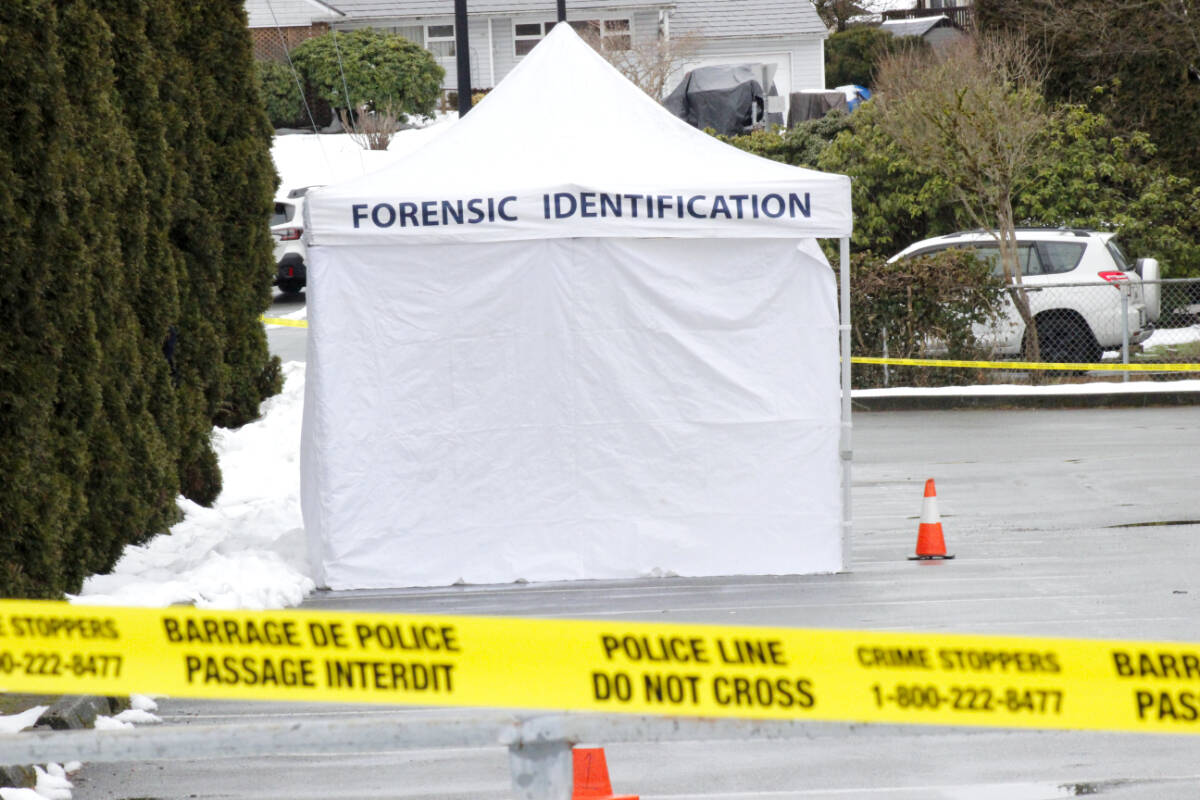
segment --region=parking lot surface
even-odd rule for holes
[[[1067,637],[1200,641],[1200,495],[1194,488],[1200,469],[1200,411],[1184,408],[874,412],[855,415],[854,524],[847,572],[838,575],[705,578],[665,577],[615,581],[318,593],[305,602],[311,608],[718,623],[774,626],[943,631]],[[604,744],[616,791],[652,798],[1040,798],[1096,794],[1107,797],[1193,797],[1200,793],[1200,768],[1194,760],[1198,739],[1181,736],[992,730],[813,723],[806,739]],[[507,753],[499,747],[331,756],[88,766],[77,778],[76,798],[185,797],[369,797],[497,798],[509,796]],[[161,703],[166,724],[371,715],[383,724],[418,724],[431,711],[168,701]],[[947,562],[911,562],[925,478],[935,477],[947,549],[957,557]]]

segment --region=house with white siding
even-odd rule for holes
[[[775,64],[775,87],[784,99],[792,92],[825,89],[823,46],[828,33],[810,0],[566,0],[567,20],[578,28],[586,28],[604,49],[629,49],[666,39],[687,37],[688,53],[679,72],[701,65],[753,62]],[[445,89],[458,87],[453,0],[246,0],[245,5],[259,58],[283,58],[283,49],[331,29],[342,31],[371,26],[399,34],[429,49],[446,70]],[[472,88],[490,89],[508,73],[556,23],[556,0],[467,0]]]

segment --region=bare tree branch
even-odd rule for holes
[[[893,6],[885,0],[811,0],[822,20],[828,27],[838,32],[845,31],[849,20],[859,16],[877,14]]]
[[[575,30],[600,55],[633,83],[654,99],[661,102],[667,91],[667,83],[698,51],[700,38],[696,33],[688,32],[673,35],[669,38],[662,35],[650,40],[639,41],[634,38],[625,38],[621,48],[610,46],[595,29],[581,26]]]
[[[699,38],[693,34],[684,34],[642,43],[633,42],[628,49],[616,50],[596,48],[604,58],[632,82],[657,101],[661,101],[667,92],[667,82],[697,53]]]
[[[1043,73],[1037,59],[1021,38],[995,36],[970,39],[940,55],[904,51],[885,58],[879,67],[877,83],[880,124],[918,165],[945,178],[970,218],[995,237],[1007,283],[1015,305],[1029,332],[1031,357],[1039,358],[1036,330],[1019,268],[1012,199],[1035,173],[1041,154],[1041,145],[1053,119],[1042,98]]]

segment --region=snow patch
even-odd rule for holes
[[[34,706],[20,713],[6,716],[0,716],[0,734],[13,734],[25,729],[34,725],[43,713],[47,710],[50,706]]]
[[[130,696],[130,704],[133,709],[142,711],[151,712],[156,711],[158,707],[156,700],[149,696],[140,694],[134,694]]]
[[[1137,393],[1171,393],[1200,391],[1200,380],[1180,380],[1166,382],[1132,381],[1127,383],[1101,382],[1036,386],[1006,384],[915,388],[866,389],[852,390],[852,398],[863,398],[915,396],[1071,395]]]
[[[181,497],[177,500],[185,519],[141,546],[129,546],[110,573],[87,577],[80,593],[68,599],[82,604],[163,607],[175,604],[192,604],[199,607],[265,609],[295,606],[316,586],[310,574],[299,501],[299,444],[304,388],[304,363],[288,362],[283,369],[285,380],[283,393],[262,403],[262,418],[239,429],[214,431],[214,443],[223,477],[224,490],[212,508],[205,508]]]
[[[46,798],[33,789],[27,788],[0,788],[0,800],[46,800]]]
[[[457,113],[439,114],[431,121],[399,132],[393,136],[386,151],[364,150],[346,134],[295,134],[275,137],[272,149],[272,154],[281,182],[277,196],[285,196],[290,190],[310,186],[326,185],[379,170],[412,153],[450,128],[457,120]]]
[[[140,724],[158,724],[162,722],[161,718],[147,710],[130,708],[122,711],[112,718],[122,723],[126,723],[131,725]]]
[[[47,800],[71,800],[73,784],[69,781],[62,766],[53,763],[47,765],[46,769],[36,766],[34,767],[37,778],[34,789],[36,793]]]
[[[119,720],[114,717],[102,715],[98,715],[95,720],[94,727],[97,730],[103,730],[107,731],[127,729],[131,729],[135,727],[133,723]]]

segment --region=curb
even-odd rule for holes
[[[852,411],[861,411],[991,409],[1055,409],[1137,407],[1162,407],[1200,405],[1200,391],[1117,392],[1033,394],[1027,393],[1001,394],[952,394],[948,393],[904,394],[882,396],[852,397]]]
[[[42,714],[32,731],[81,729],[93,727],[98,715],[113,715],[129,707],[129,698],[82,696],[63,696]],[[0,786],[11,787],[33,787],[36,783],[36,773],[32,765],[0,766]]]

